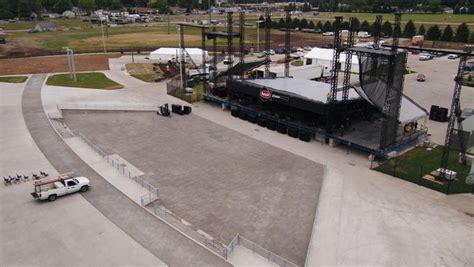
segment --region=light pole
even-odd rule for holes
[[[98,17],[100,18],[101,26],[102,38],[103,44],[103,48],[104,54],[107,53],[105,42],[105,39],[103,26],[102,17]]]
[[[258,39],[260,39],[259,36],[259,24],[265,21],[259,20],[257,22],[256,20],[257,34],[257,52],[260,52],[259,47],[260,40]]]
[[[66,52],[67,54],[68,66],[70,74],[70,78],[74,80],[74,82],[77,82],[75,66],[74,58],[74,54],[73,50],[67,47],[65,47]]]
[[[211,25],[211,0],[209,0],[209,7],[208,5],[209,11],[209,20],[208,25]]]

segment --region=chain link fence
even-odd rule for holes
[[[415,155],[427,149],[418,147],[406,153],[381,162],[375,162],[371,168],[387,174],[446,194],[467,193],[474,193],[474,185],[466,183],[466,178],[469,174],[469,166],[463,165],[458,162],[458,153],[454,152],[450,152],[450,160],[448,165],[448,169],[455,171],[456,175],[450,179],[440,180],[437,176],[436,170],[440,168],[442,147],[440,146],[430,151],[435,151],[431,154],[422,154],[418,157]],[[422,155],[424,159],[419,159]]]
[[[79,138],[86,144],[102,157],[103,157],[106,162],[120,172],[123,176],[127,177],[135,182],[140,185],[148,191],[148,194],[141,196],[141,203],[143,207],[159,199],[159,190],[155,187],[149,183],[144,180],[144,175],[138,175],[125,165],[127,164],[122,163],[118,160],[113,158],[104,151],[81,133],[77,131],[73,131],[72,133]]]
[[[57,109],[62,111],[63,110],[88,110],[111,111],[158,111],[157,105],[151,104],[117,104],[95,103],[90,104],[86,103],[62,103],[57,105]]]

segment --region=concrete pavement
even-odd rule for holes
[[[308,266],[323,265],[469,265],[474,265],[472,249],[473,231],[473,220],[467,213],[473,213],[474,199],[472,195],[455,195],[447,196],[386,175],[368,170],[369,164],[366,155],[340,148],[331,148],[316,142],[304,143],[234,118],[219,108],[203,103],[198,103],[194,106],[193,113],[234,130],[320,163],[328,164],[328,176],[323,185],[318,210],[315,230],[308,260]],[[419,83],[413,80],[417,75],[407,75],[405,93],[427,109],[433,104],[449,107],[454,86],[450,73],[454,73],[456,63],[441,59],[425,62],[418,62],[416,57],[409,56],[409,65],[414,70],[427,75],[427,83]],[[167,93],[164,83],[137,90],[129,90],[125,84],[126,89],[105,92],[91,92],[99,90],[87,90],[66,88],[58,90],[52,87],[45,86],[42,98],[52,104],[62,100],[127,103],[128,99],[140,103],[154,102]],[[446,124],[428,121],[433,141],[442,143]],[[473,104],[471,88],[463,88],[462,105]],[[80,92],[75,96],[72,90]],[[434,76],[430,71],[437,71]]]
[[[473,265],[474,261],[471,245],[474,238],[474,218],[465,214],[470,212],[474,203],[474,196],[469,194],[450,196],[368,169],[370,164],[366,155],[340,147],[333,148],[317,142],[305,143],[230,116],[229,112],[223,112],[220,107],[202,103],[197,103],[194,108],[193,113],[227,127],[309,159],[327,165],[327,174],[322,187],[316,215],[316,221],[307,261],[307,266],[334,265],[410,265],[414,266],[431,265]]]
[[[55,133],[43,111],[41,100],[41,88],[46,75],[33,75],[26,87],[22,100],[23,113],[26,124],[35,142],[53,166],[61,172],[73,171],[89,178],[93,185],[92,189],[83,195],[92,205],[100,211],[111,221],[152,253],[165,261],[168,265],[197,265],[230,266],[227,262],[181,235],[154,217],[120,192],[101,177],[78,157]]]
[[[116,266],[120,265],[137,266],[166,266],[165,263],[151,253],[110,221],[79,194],[74,194],[60,199],[55,202],[35,202],[29,194],[33,189],[31,181],[9,186],[0,185],[0,266],[57,266],[61,265],[76,266]],[[22,115],[21,98],[25,84],[16,84],[0,83],[0,145],[2,152],[0,156],[0,176],[19,174],[27,174],[31,177],[32,172],[37,173],[41,170],[47,172],[51,175],[56,175],[57,171],[51,165],[38,148],[28,131]]]

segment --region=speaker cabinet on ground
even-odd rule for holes
[[[248,116],[248,113],[246,113],[242,111],[239,113],[239,118],[243,120],[247,120]]]
[[[442,122],[446,122],[448,119],[448,110],[449,109],[440,107],[439,110],[438,117],[438,121]]]
[[[247,116],[247,120],[251,123],[257,123],[257,116],[253,114],[248,114]]]
[[[276,129],[277,131],[278,132],[282,134],[286,134],[287,132],[287,126],[283,124],[278,124]]]
[[[257,124],[262,127],[266,127],[267,123],[267,120],[265,118],[259,117],[257,120]]]
[[[309,142],[311,138],[311,136],[309,132],[304,131],[300,131],[299,134],[299,139],[302,141]]]
[[[190,114],[192,111],[192,107],[188,106],[183,106],[183,113],[186,115]]]
[[[273,131],[276,130],[278,122],[277,124],[277,122],[272,120],[268,120],[267,123],[266,127],[268,127],[266,128]]]
[[[183,110],[181,105],[173,104],[172,105],[172,112],[180,115],[183,115]]]
[[[298,129],[293,127],[288,127],[287,132],[288,136],[295,138],[298,138]]]
[[[231,109],[231,115],[235,117],[239,117],[239,113],[240,113],[238,109]]]
[[[432,105],[430,109],[430,113],[429,118],[430,120],[434,120],[436,121],[438,117],[439,111],[439,106],[433,105]]]

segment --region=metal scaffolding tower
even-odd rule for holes
[[[227,55],[229,62],[232,62],[229,64],[228,65],[228,70],[229,72],[233,65],[232,63],[233,61],[234,60],[233,55],[233,13],[234,12],[231,11],[227,12]],[[232,75],[229,75],[228,78],[230,80],[232,79]]]
[[[330,96],[330,102],[335,102],[337,98],[338,76],[338,75],[340,68],[340,61],[341,43],[340,32],[342,21],[342,16],[336,16],[335,18],[334,37],[334,45],[332,73],[331,87]]]
[[[376,17],[374,31],[373,35],[374,37],[374,46],[377,50],[379,48],[381,31],[382,29],[382,18],[384,18],[380,15],[377,15]]]
[[[394,27],[392,35],[392,50],[397,50],[397,46],[399,45],[399,39],[401,35],[401,13],[395,13],[395,18]]]
[[[271,24],[270,9],[267,7],[265,11],[265,60],[266,60],[265,67],[264,78],[269,78],[270,68],[270,61],[271,63],[270,56],[270,52],[269,54],[270,48],[270,44]]]
[[[343,82],[342,100],[348,100],[349,96],[350,84],[351,73],[352,63],[353,51],[349,49],[347,49],[353,47],[354,43],[354,32],[356,31],[354,23],[355,21],[355,17],[351,17],[350,20],[349,30],[346,49],[346,55]]]
[[[214,55],[213,56],[213,70],[212,81],[215,82],[215,78],[217,77],[216,73],[217,67],[217,38],[213,38],[213,43],[212,43]],[[213,27],[213,32],[216,32],[216,27]],[[210,77],[211,79],[211,76]]]
[[[239,14],[239,29],[240,33],[239,44],[239,60],[240,64],[244,64],[245,62],[245,12],[241,11]]]
[[[465,163],[466,160],[465,155],[465,146],[463,138],[462,128],[462,124],[459,119],[461,113],[460,100],[462,85],[463,74],[466,62],[467,62],[468,56],[472,51],[471,47],[465,46],[465,54],[460,57],[457,74],[455,78],[455,84],[449,117],[445,140],[441,165],[442,170],[447,170],[448,164],[451,141],[456,120],[457,118],[458,124],[458,136],[460,140],[461,156],[462,163]],[[445,178],[445,172],[443,171],[440,178]]]
[[[203,75],[201,76],[204,81],[205,78],[205,74],[207,69],[206,50],[206,30],[205,28],[201,28],[202,42],[201,44],[202,54],[202,73]],[[210,69],[208,74],[209,76],[210,74]]]
[[[286,27],[285,36],[285,62],[284,77],[288,78],[290,75],[289,76],[290,65],[291,57],[290,59],[291,47],[290,49],[291,43],[291,33],[288,27]],[[289,11],[286,11],[285,14],[285,21],[289,21],[291,20],[291,16]]]

